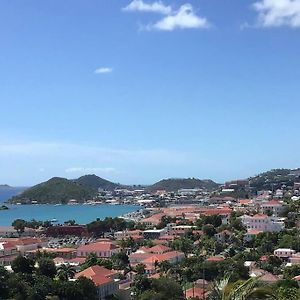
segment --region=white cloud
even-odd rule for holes
[[[160,1],[156,1],[152,3],[146,3],[142,0],[133,0],[129,5],[122,9],[125,11],[132,11],[151,12],[165,14],[169,14],[173,11],[172,10],[171,6],[167,6],[165,5]]]
[[[99,173],[111,173],[116,172],[115,168],[109,167],[103,167],[105,168],[97,167],[70,167],[65,170],[66,173],[80,173],[84,174]]]
[[[293,28],[300,27],[300,0],[261,0],[253,4],[253,8],[258,12],[258,18],[257,25],[263,27],[271,27],[288,26]]]
[[[110,73],[114,70],[112,68],[108,67],[102,67],[97,69],[93,72],[96,74],[103,74]]]
[[[209,28],[210,24],[206,18],[198,16],[195,12],[193,6],[190,4],[184,4],[176,11],[174,11],[157,22],[153,24],[149,24],[146,26],[141,26],[141,29],[152,30],[172,31],[176,29],[188,29],[197,28],[195,29],[204,28]]]

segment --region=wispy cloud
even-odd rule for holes
[[[165,31],[172,31],[178,28],[180,29],[205,28],[209,28],[210,24],[206,18],[198,16],[195,12],[191,4],[183,4],[179,9],[179,10],[165,17],[156,23],[152,25],[148,25],[146,29],[153,29]]]
[[[253,8],[258,12],[257,26],[264,27],[275,27],[286,26],[294,28],[300,27],[300,0],[261,0],[253,4]]]
[[[152,12],[160,13],[165,15],[163,18],[153,23],[145,25],[140,25],[140,30],[149,30],[172,31],[176,29],[192,29],[209,28],[210,24],[206,18],[201,16],[197,15],[192,5],[188,3],[182,5],[176,10],[160,1],[156,1],[151,3],[146,3],[142,0],[134,0],[127,6],[122,10],[127,11]]]
[[[103,74],[110,73],[114,70],[112,68],[108,67],[99,67],[101,68],[97,68],[94,72],[96,74]]]
[[[171,6],[168,6],[164,4],[160,1],[156,1],[152,3],[147,3],[142,0],[134,0],[127,5],[127,6],[123,8],[123,11],[132,11],[149,12],[165,14],[170,14],[172,10]]]
[[[78,173],[83,174],[100,173],[112,173],[116,172],[116,169],[111,167],[71,167],[64,170],[66,171],[64,172],[69,173]]]

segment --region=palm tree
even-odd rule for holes
[[[259,281],[259,277],[249,279],[244,281],[240,280],[230,284],[230,276],[227,275],[219,281],[214,283],[213,289],[210,295],[209,300],[243,300],[272,299],[276,299],[276,298],[272,290],[267,287],[262,285]]]
[[[73,278],[76,272],[74,268],[74,267],[69,264],[63,264],[58,267],[58,276],[60,280],[64,281],[68,281],[70,279],[68,278]]]

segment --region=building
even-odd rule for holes
[[[11,262],[18,256],[18,252],[16,247],[13,243],[7,242],[0,242],[0,265],[3,266],[11,265]]]
[[[77,248],[77,256],[80,257],[85,257],[89,256],[92,253],[96,254],[98,257],[103,258],[109,258],[114,254],[120,252],[120,248],[111,242],[109,241],[99,241],[101,242],[97,242],[85,245],[82,245]]]
[[[274,199],[269,201],[261,203],[261,205],[260,206],[264,214],[266,214],[270,213],[274,216],[277,217],[285,210],[286,206],[287,205],[282,202]]]
[[[246,226],[248,231],[251,230],[255,230],[265,232],[277,232],[283,230],[285,226],[284,222],[279,220],[275,217],[269,217],[268,215],[262,214],[257,214],[253,216],[245,215],[244,214],[241,218],[243,225]]]
[[[51,226],[48,228],[47,229],[46,235],[49,236],[55,237],[62,236],[84,236],[88,235],[87,229],[85,225],[60,225],[55,226]]]
[[[23,255],[28,251],[35,250],[42,247],[46,247],[48,243],[46,241],[39,238],[31,237],[22,237],[20,238],[2,238],[1,241],[4,241],[9,242],[15,245],[17,249],[18,252]]]
[[[164,235],[166,233],[166,229],[154,229],[150,230],[145,230],[143,233],[143,237],[146,239],[159,239],[159,237]]]
[[[119,288],[118,280],[116,280],[118,273],[100,266],[92,266],[76,274],[75,277],[77,279],[81,277],[85,277],[90,279],[93,281],[97,288],[98,294],[98,299],[100,300],[104,299],[103,300],[107,297],[115,294],[118,292]]]
[[[287,248],[279,248],[274,251],[274,255],[278,257],[286,259],[292,257],[296,252],[295,250]]]

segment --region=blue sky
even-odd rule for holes
[[[229,179],[242,178],[276,167],[300,167],[299,145],[300,73],[300,0],[258,0],[254,1],[226,0],[163,1],[143,0],[62,0],[43,1],[1,0],[0,8],[0,182],[15,185],[30,185],[57,176],[74,178],[89,172],[122,183],[148,184],[166,177],[188,177],[211,178],[219,182]]]

